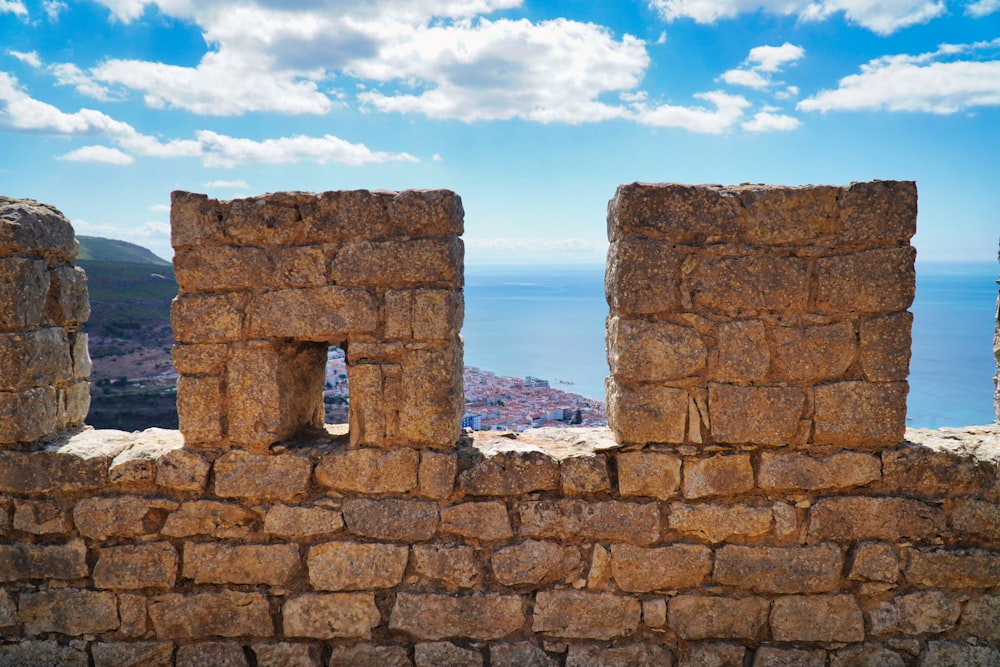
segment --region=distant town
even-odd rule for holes
[[[491,430],[520,432],[526,429],[547,426],[605,426],[607,422],[606,406],[603,402],[551,387],[549,381],[534,377],[518,378],[508,377],[466,366],[464,370],[464,385],[466,409],[461,426],[477,431]],[[328,354],[324,395],[327,423],[346,422],[349,401],[346,362],[343,350],[332,347]]]

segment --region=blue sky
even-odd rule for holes
[[[618,184],[630,182],[837,184],[880,178],[916,180],[921,194],[917,244],[920,260],[995,260],[1000,219],[1000,0],[381,0],[0,0],[0,194],[51,202],[69,216],[79,233],[131,240],[169,258],[169,191],[180,188],[227,199],[280,190],[451,188],[464,197],[468,263],[604,262],[606,205]]]

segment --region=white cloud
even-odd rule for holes
[[[1000,10],[1000,0],[977,0],[967,4],[965,12],[966,14],[975,18],[980,18],[987,16]]]
[[[59,18],[62,12],[69,8],[66,3],[59,0],[45,0],[42,4],[43,9],[50,21],[57,21]]]
[[[986,60],[947,60],[951,57],[978,51],[1000,49],[1000,38],[992,41],[961,45],[943,45],[935,52],[914,55],[896,55],[877,58],[862,66],[860,73],[841,78],[836,89],[823,91],[800,102],[798,108],[805,111],[818,111],[878,109],[892,111],[914,111],[948,114],[981,106],[1000,106],[1000,59]]]
[[[791,116],[773,112],[773,110],[766,110],[757,113],[752,120],[742,123],[740,127],[749,132],[788,131],[794,130],[801,126],[802,122]]]
[[[9,13],[27,17],[28,13],[24,4],[19,0],[0,0],[0,14]]]
[[[155,212],[170,212],[170,205],[166,204],[154,204],[149,207],[149,210]]]
[[[215,180],[202,184],[207,188],[221,188],[244,189],[249,188],[249,184],[243,180]]]
[[[111,97],[108,88],[99,84],[81,70],[77,65],[70,63],[51,65],[50,69],[55,77],[58,85],[69,85],[74,87],[79,94],[103,101],[107,101]]]
[[[36,51],[22,52],[10,49],[8,49],[7,53],[22,62],[32,67],[37,68],[41,66],[41,61]]]
[[[687,17],[699,23],[713,23],[721,19],[733,18],[741,14],[761,11],[778,15],[793,15],[804,21],[817,21],[826,19],[842,12],[847,20],[878,34],[885,35],[914,24],[925,23],[946,13],[945,0],[650,0],[650,4],[667,22]],[[987,3],[996,0],[980,0]]]
[[[202,149],[202,158],[204,166],[219,166],[228,167],[247,163],[272,164],[312,161],[322,164],[333,162],[350,166],[358,166],[371,163],[398,162],[419,162],[417,158],[406,153],[393,153],[373,151],[363,144],[355,144],[331,135],[320,137],[297,136],[259,141],[232,137],[205,130],[197,132],[198,142]]]
[[[786,42],[780,46],[771,46],[765,45],[752,48],[746,60],[756,69],[764,72],[780,72],[784,65],[802,59],[806,53],[802,47]]]
[[[738,69],[726,71],[722,76],[722,80],[732,85],[739,85],[754,88],[766,88],[772,84],[769,80],[756,71],[752,70]]]
[[[642,104],[633,105],[634,119],[643,124],[658,127],[674,127],[697,133],[719,133],[730,129],[743,116],[743,110],[751,104],[742,96],[728,94],[721,91],[694,94],[697,99],[704,99],[716,108],[700,107],[692,107],[664,104],[652,107]]]
[[[104,146],[95,145],[80,148],[58,157],[57,159],[84,162],[93,162],[118,165],[128,165],[134,163],[134,158],[117,149]]]

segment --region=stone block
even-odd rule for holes
[[[633,451],[616,454],[619,492],[623,496],[648,496],[663,500],[677,497],[681,479],[681,459],[673,454],[647,451]]]
[[[172,348],[172,359],[176,371],[183,376],[218,375],[223,372],[228,357],[229,345],[221,344],[175,344]]]
[[[14,644],[0,645],[0,665],[10,665],[14,667],[40,665],[64,667],[89,667],[90,663],[88,655],[85,651],[69,646],[63,646],[54,640],[26,640]]]
[[[586,584],[588,589],[598,591],[610,590],[611,586],[611,558],[610,551],[599,543],[595,543],[592,548],[591,553],[590,566],[588,571]]]
[[[255,295],[250,305],[247,333],[250,337],[287,338],[328,343],[341,340],[351,333],[374,333],[378,317],[378,307],[372,294],[367,289],[334,285],[320,286],[260,292]]]
[[[118,635],[125,638],[139,638],[145,636],[147,629],[147,615],[148,607],[146,594],[140,593],[136,594],[124,593],[118,593],[119,615],[121,623],[118,631]]]
[[[73,452],[48,450],[27,452],[9,451],[0,451],[0,492],[14,494],[49,494],[55,492],[87,491],[107,486],[110,458],[103,452],[95,452],[91,455],[78,454]]]
[[[184,545],[182,577],[193,580],[195,584],[232,584],[267,585],[275,587],[287,587],[301,569],[298,546],[294,544],[238,545],[208,542],[188,542]]]
[[[464,312],[464,300],[461,292],[449,289],[410,289],[408,290],[387,290],[385,294],[385,333],[388,338],[406,341],[444,341],[456,336],[461,328]]]
[[[403,356],[399,381],[398,420],[398,440],[411,446],[452,449],[461,435],[461,418],[465,408],[463,388],[461,339],[450,344],[437,348],[407,350]]]
[[[240,451],[230,451],[215,462],[214,467],[216,495],[223,498],[251,499],[255,501],[268,500],[290,501],[302,497],[308,492],[312,466],[309,458],[295,454],[261,455]]]
[[[902,442],[905,429],[906,398],[908,391],[907,382],[875,383],[849,381],[817,386],[815,390],[815,428],[813,438],[815,443],[845,446],[874,445],[896,445]]]
[[[798,452],[772,452],[766,451],[761,454],[757,477],[758,486],[767,491],[795,491],[839,489],[865,485],[881,478],[881,461],[877,456],[859,452],[839,452],[826,456],[818,457]]]
[[[324,456],[316,467],[315,473],[316,479],[323,486],[340,491],[377,494],[406,493],[416,490],[418,467],[420,454],[417,450],[406,448],[386,449],[368,448],[362,448],[331,452]]]
[[[259,519],[255,513],[238,505],[206,500],[183,502],[179,509],[168,516],[161,531],[162,535],[169,537],[189,537],[201,535],[224,539],[239,539],[246,538],[258,529]]]
[[[60,327],[48,327],[38,330],[6,334],[0,334],[0,390],[15,391],[24,388],[45,386],[66,382],[74,377],[70,342],[66,330]]]
[[[628,665],[634,667],[671,667],[674,663],[673,653],[668,647],[652,643],[627,643],[608,646],[589,644],[574,644],[570,646],[567,656],[566,663],[567,667],[603,667],[607,665]]]
[[[340,511],[328,508],[316,506],[308,507],[297,507],[278,504],[268,509],[264,522],[264,532],[280,537],[296,539],[339,532],[345,525]]]
[[[284,634],[288,637],[302,637],[319,639],[350,638],[369,639],[372,631],[381,623],[381,616],[375,602],[374,593],[367,593],[309,593],[290,598],[284,604],[282,610]]]
[[[536,596],[531,631],[549,636],[570,639],[585,639],[606,640],[632,634],[638,627],[641,616],[641,604],[636,598],[606,593],[599,593],[569,590],[539,591]]]
[[[607,321],[607,355],[611,372],[618,380],[627,384],[679,380],[702,373],[706,367],[708,350],[700,335],[694,328],[663,322],[610,316]]]
[[[0,589],[0,628],[3,628],[15,625],[16,621],[16,607],[15,600],[6,589]]]
[[[780,326],[769,328],[768,333],[771,355],[771,378],[777,381],[811,384],[840,379],[858,356],[853,322],[839,322],[831,324],[803,327],[790,327]]]
[[[724,383],[762,382],[767,376],[770,364],[770,353],[763,323],[759,320],[730,320],[717,323],[715,334],[716,344],[709,350],[708,365],[708,376],[711,380]]]
[[[521,629],[526,622],[522,599],[516,595],[476,594],[456,596],[400,592],[396,596],[389,623],[390,630],[402,631],[419,640],[437,640],[455,637],[482,640],[492,640],[501,639]]]
[[[539,586],[579,577],[582,573],[584,565],[579,549],[573,546],[565,546],[555,542],[532,540],[526,540],[520,543],[496,550],[492,556],[492,568],[498,582],[506,586],[530,585]]]
[[[253,648],[257,667],[321,667],[320,647],[314,644],[281,642],[270,644],[255,644]]]
[[[344,501],[342,509],[347,526],[352,533],[370,538],[408,542],[426,541],[437,531],[439,520],[437,504],[429,501],[390,499],[375,500],[362,498],[349,498]]]
[[[885,582],[891,583],[898,580],[900,568],[895,548],[891,545],[882,543],[861,543],[856,546],[850,568],[849,579]]]
[[[253,289],[259,286],[273,287],[275,272],[270,253],[260,246],[202,245],[180,249],[175,252],[173,259],[175,278],[184,291],[190,293],[221,292]],[[318,275],[323,277],[325,270],[321,262]]]
[[[995,503],[976,500],[956,500],[951,511],[950,524],[954,531],[970,536],[985,538],[991,541],[1000,540],[1000,505]]]
[[[157,460],[156,465],[155,482],[157,486],[176,491],[200,492],[204,490],[210,465],[203,457],[187,449],[178,448],[168,452]]]
[[[663,237],[675,243],[703,243],[735,240],[740,225],[740,201],[729,189],[716,186],[698,186],[670,183],[651,184],[647,183],[634,183],[619,186],[608,206],[608,239],[613,241],[626,234],[630,235]]]
[[[870,539],[896,541],[904,539],[922,541],[932,538],[945,530],[945,519],[943,511],[920,501],[897,498],[857,497],[824,498],[818,501],[810,508],[808,541],[817,542],[826,540],[855,541]]]
[[[222,429],[224,404],[222,390],[222,380],[218,377],[192,377],[181,375],[177,381],[177,407],[179,423],[179,430],[183,433],[185,441],[193,445],[215,443],[223,439]]]
[[[73,378],[84,379],[88,379],[92,371],[93,366],[89,351],[89,337],[87,333],[78,332],[69,336],[69,340],[72,360],[73,364],[72,371]]]
[[[464,210],[461,198],[452,191],[441,189],[434,190],[409,190],[392,193],[392,198],[387,200],[386,208],[389,215],[388,223],[389,233],[394,235],[412,237],[441,237],[463,233]]]
[[[763,311],[803,312],[808,305],[810,271],[807,263],[800,258],[753,255],[713,258],[701,260],[681,288],[690,293],[695,310],[702,313],[716,313],[736,317],[752,316]]]
[[[400,584],[408,561],[409,551],[407,547],[389,544],[375,544],[347,542],[330,542],[309,547],[307,562],[310,583],[316,590],[337,591],[364,590],[379,588],[390,588]]]
[[[1000,554],[980,549],[938,549],[932,550],[906,549],[904,560],[904,578],[910,585],[926,588],[939,588],[947,590],[978,589],[986,589],[1000,586]]]
[[[865,635],[864,618],[856,600],[853,595],[817,595],[815,596],[787,596],[777,598],[774,602],[770,617],[771,633],[774,640],[781,642],[815,642],[830,643],[843,642],[847,643],[864,641]]]
[[[491,643],[489,647],[490,663],[491,667],[555,667],[559,664],[539,647],[527,642],[515,642],[513,643]]]
[[[149,543],[100,548],[93,573],[94,587],[102,589],[116,589],[120,590],[154,588],[168,589],[173,587],[176,581],[178,558],[176,550],[169,542],[155,542]]]
[[[826,651],[819,649],[780,648],[771,646],[764,646],[757,649],[754,656],[753,667],[825,667],[827,660]]]
[[[793,442],[807,400],[801,389],[790,387],[739,386],[715,383],[709,383],[709,411],[711,418],[711,431],[716,442],[734,444],[744,443],[781,446]]]
[[[691,640],[718,639],[733,639],[755,641],[763,636],[767,623],[770,603],[767,599],[755,597],[733,598],[699,595],[680,595],[668,600],[668,626],[681,638]]]
[[[296,245],[304,242],[305,233],[300,206],[312,199],[313,195],[295,192],[281,192],[216,203],[222,216],[221,222],[225,239],[235,245],[261,245],[268,247],[283,245]]]
[[[39,442],[60,431],[64,424],[64,413],[60,410],[59,393],[55,387],[34,387],[11,392],[0,392],[0,445],[22,444]]]
[[[164,641],[144,641],[142,642],[101,642],[92,644],[90,648],[95,667],[173,667],[174,647],[172,642]]]
[[[39,535],[50,534],[56,534],[68,532],[70,525],[66,513],[60,505],[54,501],[48,500],[16,502],[13,518],[13,528],[18,531]]]
[[[803,245],[823,241],[841,229],[839,197],[842,189],[834,186],[812,186],[792,187],[770,186],[743,186],[733,189],[738,191],[743,214],[740,218],[740,238],[749,243],[757,246]]]
[[[0,330],[14,331],[36,328],[44,324],[45,307],[50,285],[50,275],[43,260],[20,258],[2,258],[0,262]]]
[[[666,626],[667,622],[667,601],[663,598],[653,598],[655,599],[642,600],[642,622],[646,627],[657,628],[662,628]]]
[[[19,199],[4,197],[0,200],[0,257],[21,254],[28,254],[48,257],[55,261],[70,262],[76,257],[77,251],[73,229],[68,219],[55,207],[29,199]]]
[[[564,495],[578,495],[600,493],[605,493],[611,491],[611,486],[606,456],[601,455],[590,455],[592,456],[567,458],[560,461],[561,489]]]
[[[480,578],[480,568],[476,561],[475,549],[469,546],[455,545],[426,544],[411,546],[413,569],[422,579],[443,585],[452,590],[463,588],[467,589],[475,587]]]
[[[668,520],[669,529],[686,535],[693,535],[712,543],[719,543],[735,536],[755,537],[765,535],[771,531],[773,514],[771,507],[754,507],[745,505],[693,504],[675,502],[670,505]]]
[[[683,496],[690,499],[719,495],[737,495],[752,490],[754,486],[754,474],[749,455],[741,455],[716,456],[700,459],[685,459],[683,466]]]
[[[86,562],[87,550],[83,540],[73,540],[65,544],[42,545],[38,544],[0,544],[0,581],[15,581],[33,579],[77,579],[88,576],[89,570]]]
[[[58,390],[58,403],[57,428],[61,431],[74,427],[82,426],[89,412],[90,406],[90,384],[85,380],[71,382]]]
[[[189,245],[195,245],[210,241],[218,241],[222,239],[222,207],[218,201],[208,199],[207,195],[174,190],[171,194],[171,206],[170,217],[172,246],[176,249]]]
[[[887,601],[882,602],[867,610],[868,626],[871,634],[877,636],[894,636],[903,635],[914,636],[943,633],[955,627],[961,613],[961,603],[955,598],[939,591],[919,591],[912,593],[898,596]]]
[[[457,288],[462,287],[464,247],[458,238],[445,239],[421,239],[376,241],[364,240],[345,244],[337,253],[331,265],[329,276],[337,285],[354,286],[374,286],[395,288],[406,287],[448,287]]]
[[[242,592],[223,590],[218,592],[170,593],[150,598],[148,605],[148,612],[156,637],[187,640],[214,637],[261,637],[272,636],[274,632],[267,596],[260,593]]]
[[[644,592],[656,590],[673,590],[698,587],[712,571],[712,551],[703,545],[676,544],[664,547],[648,548],[625,544],[613,544],[611,548],[611,570],[616,583],[621,590],[632,592]]]
[[[116,630],[120,624],[116,597],[113,593],[71,589],[51,589],[33,593],[23,593],[20,595],[17,619],[24,627],[24,633],[29,637],[48,632],[53,632],[73,636],[102,633]]]
[[[498,500],[488,502],[469,502],[442,508],[440,512],[440,528],[443,533],[455,534],[475,540],[486,541],[506,540],[513,536],[506,504]]]
[[[681,264],[683,258],[669,241],[646,238],[620,238],[612,241],[609,250],[605,281],[605,292],[612,313],[628,317],[670,312],[676,309],[680,303]]]
[[[863,318],[860,323],[860,362],[865,379],[871,382],[886,382],[905,381],[908,375],[911,352],[911,331],[913,316],[911,312],[905,311],[875,318]]]
[[[915,248],[903,247],[868,250],[848,255],[820,258],[816,262],[817,284],[816,306],[822,312],[841,313],[854,312],[868,314],[886,314],[905,310],[912,304],[915,292],[915,274],[914,270]]]
[[[843,649],[830,654],[830,667],[905,667],[907,663],[903,659],[897,652],[876,644],[867,644]]]
[[[178,646],[176,658],[175,667],[200,667],[204,665],[211,665],[215,667],[250,667],[241,645],[232,642],[210,641]]]
[[[397,429],[398,415],[394,412],[385,411],[385,405],[399,405],[399,388],[398,378],[400,371],[399,364],[354,363],[347,367],[351,401],[349,413],[350,447],[373,446],[384,447],[393,440]]]
[[[700,643],[687,645],[682,647],[678,667],[728,667],[734,665],[741,665],[745,663],[746,648],[734,644],[713,642],[714,643]]]
[[[655,385],[628,386],[620,383],[610,376],[606,382],[608,424],[618,442],[642,444],[651,443],[681,443],[685,441],[688,411],[688,394],[685,389]]]
[[[962,636],[974,637],[994,645],[1000,644],[1000,595],[985,595],[969,601],[966,605],[962,613],[959,631]]]
[[[922,656],[919,663],[920,667],[952,666],[971,667],[991,667],[1000,663],[1000,649],[989,646],[975,646],[962,642],[928,641],[926,651]]]
[[[151,499],[139,496],[84,498],[77,502],[73,510],[73,518],[77,529],[82,536],[100,540],[113,536],[123,536],[132,537],[156,533],[163,525],[166,512],[177,508],[177,503],[166,500]]]
[[[409,659],[406,648],[399,646],[383,646],[368,644],[357,644],[346,646],[342,645],[334,646],[327,667],[357,667],[370,665],[381,667],[412,667],[412,663]]]
[[[908,443],[901,447],[882,451],[883,477],[882,485],[886,493],[926,499],[955,498],[970,496],[990,501],[1000,492],[1000,482],[995,467],[983,466],[978,459],[942,449],[935,450],[928,447]]]
[[[371,236],[380,237],[389,234],[390,224],[388,211],[389,203],[396,194],[391,192],[371,192],[367,190],[356,190],[352,191],[328,191],[301,199],[298,204],[306,241],[319,242],[335,241],[347,237],[357,236],[364,237]]]
[[[458,488],[469,495],[483,495],[508,496],[519,495],[536,491],[547,491],[559,489],[559,462],[540,452],[501,452],[489,457],[476,457],[470,467],[458,474]]]
[[[655,503],[637,503],[618,501],[585,502],[573,499],[553,499],[547,500],[522,502],[518,504],[520,534],[527,537],[562,540],[591,540],[603,542],[620,542],[643,545],[651,544],[659,540],[661,531],[659,506]]]
[[[420,461],[418,471],[419,494],[426,497],[440,500],[450,497],[454,489],[458,466],[457,458],[453,455],[426,450],[422,450],[420,454]]]
[[[716,551],[714,578],[717,583],[765,593],[789,594],[794,593],[818,593],[835,591],[839,588],[843,559],[840,549],[833,545],[826,545],[810,547],[759,547],[735,545],[726,545]]]
[[[415,667],[437,667],[441,665],[447,665],[451,667],[482,667],[484,660],[482,653],[468,649],[464,649],[449,642],[420,642],[414,646],[414,661]]]
[[[173,301],[171,307],[171,323],[175,340],[180,344],[218,343],[230,343],[238,340],[243,336],[245,313],[249,297],[241,293],[224,294],[193,295],[182,294]]]
[[[842,226],[841,239],[845,242],[860,242],[882,245],[893,245],[898,242],[908,240],[915,234],[917,214],[917,185],[911,181],[877,181],[852,183],[842,190],[840,197]]]

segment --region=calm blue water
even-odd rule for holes
[[[496,267],[466,266],[465,364],[511,376],[535,376],[550,380],[552,386],[602,400],[607,372],[604,343],[604,322],[608,311],[603,290],[603,266],[567,267]],[[917,427],[956,426],[994,422],[992,341],[997,293],[995,264],[918,263],[917,294],[913,307],[914,319],[908,424]]]

